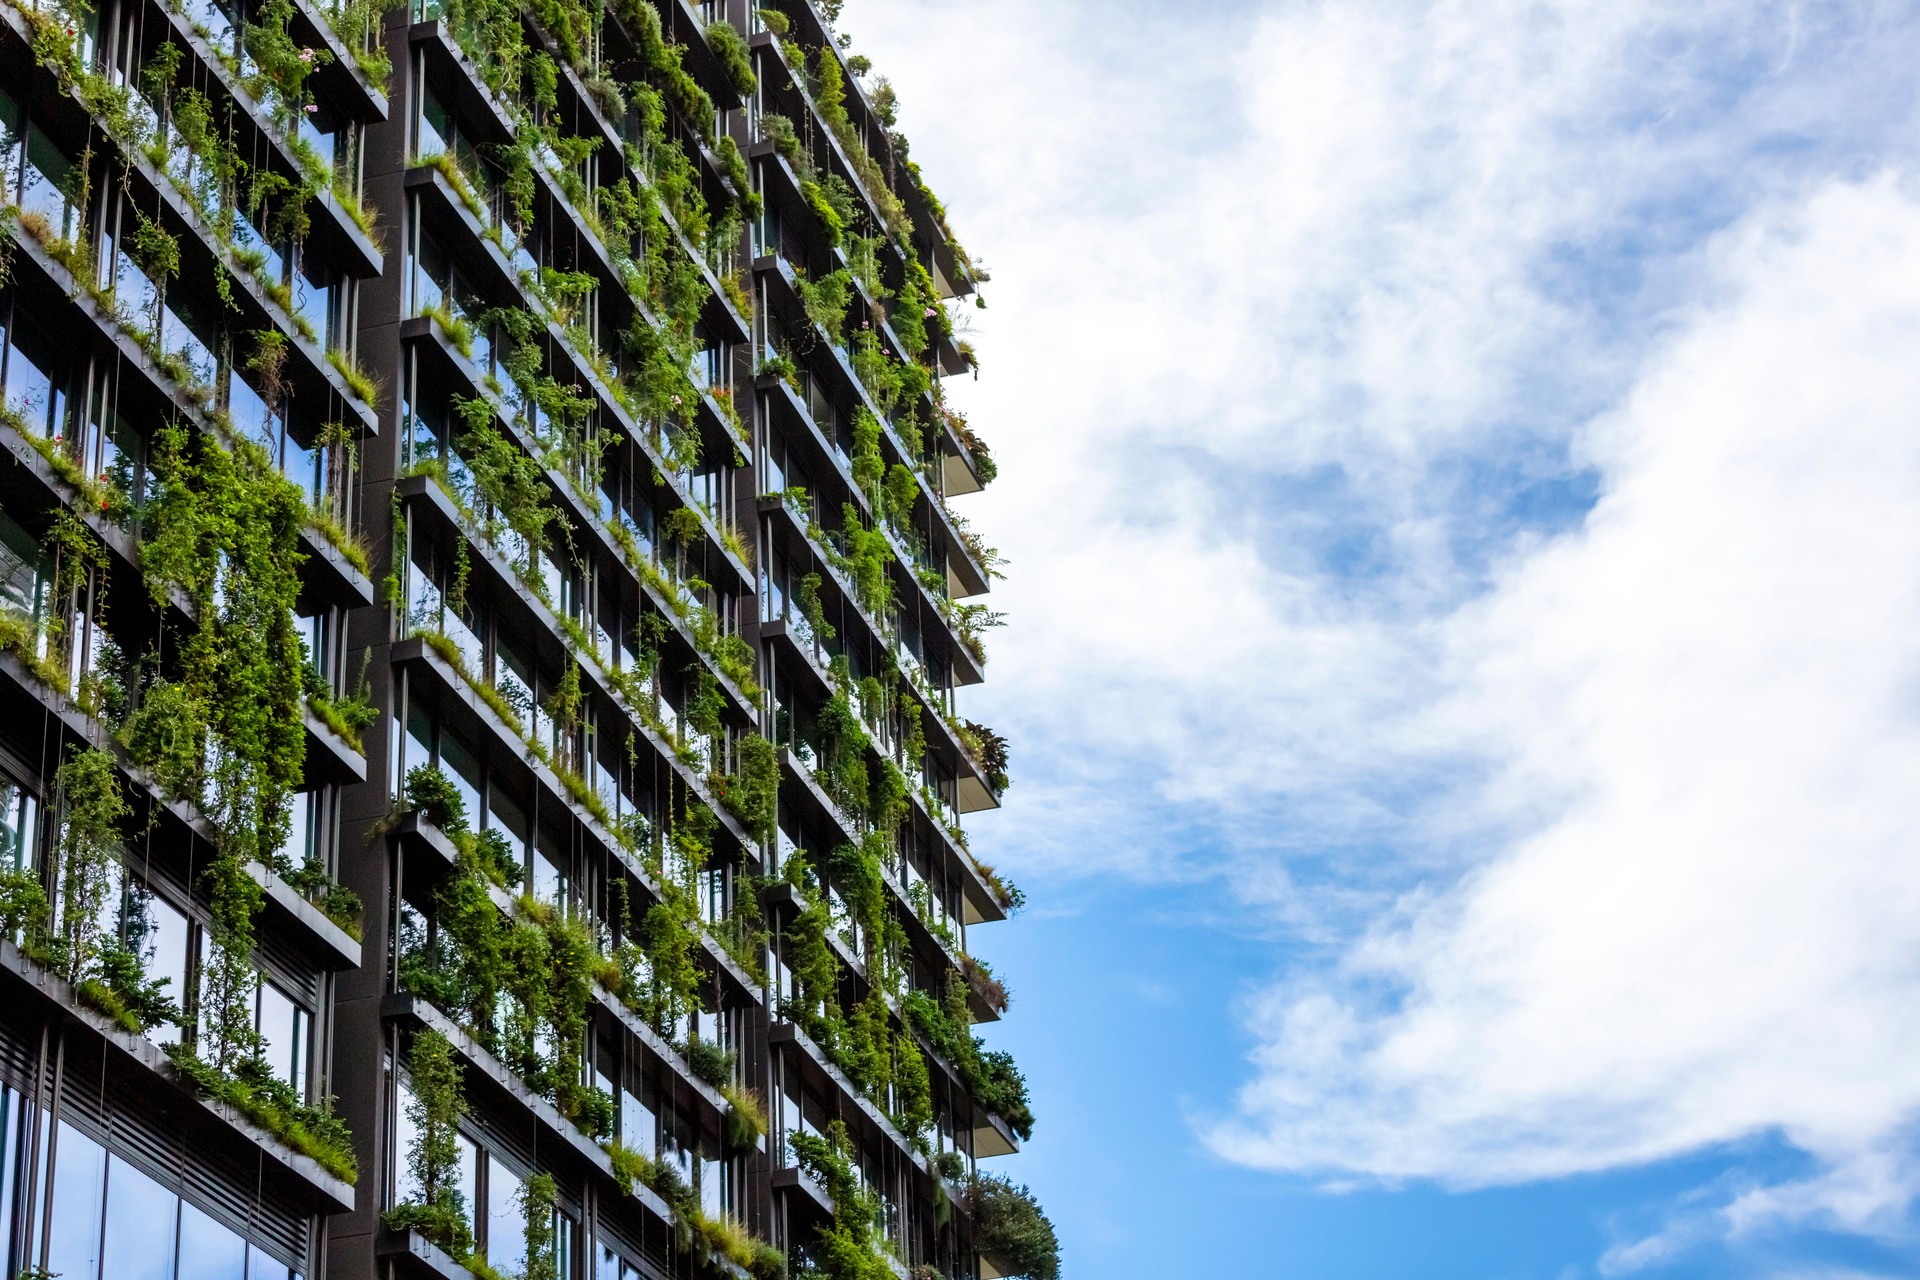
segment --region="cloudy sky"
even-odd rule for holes
[[[1014,1016],[989,1034],[1028,1067],[1041,1124],[1014,1172],[1054,1213],[1071,1277],[1881,1277],[1920,1275],[1920,125],[1920,6],[1891,2],[1398,0],[849,0],[841,26],[898,88],[916,155],[994,283],[971,321],[985,372],[960,391],[1003,476],[962,508],[1011,561],[989,680],[963,707],[1012,738],[1016,781],[1005,810],[973,820],[976,846],[1019,876],[1034,907],[973,939],[1014,988]]]

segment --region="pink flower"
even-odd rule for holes
[[[305,111],[310,114],[317,113],[318,109],[317,104],[307,104],[305,107]]]

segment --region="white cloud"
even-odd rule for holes
[[[1794,213],[1763,219],[1727,240],[1716,257],[1734,297],[1694,318],[1626,402],[1581,436],[1606,485],[1584,527],[1504,565],[1490,594],[1446,623],[1454,689],[1424,721],[1435,742],[1471,745],[1498,765],[1480,797],[1487,820],[1512,832],[1461,884],[1382,924],[1328,976],[1275,991],[1260,1009],[1260,1075],[1241,1096],[1244,1119],[1213,1134],[1220,1149],[1252,1164],[1478,1182],[1524,1179],[1647,1161],[1775,1129],[1837,1170],[1811,1183],[1751,1192],[1725,1210],[1730,1224],[1820,1212],[1860,1230],[1912,1196],[1916,1172],[1888,1143],[1920,1106],[1920,876],[1913,870],[1920,801],[1920,360],[1920,201],[1896,181],[1831,188]],[[1392,990],[1384,1006],[1355,993]]]
[[[1286,882],[1267,850],[1356,849],[1406,832],[1403,789],[1434,764],[1397,734],[1399,710],[1431,693],[1433,622],[1481,585],[1460,549],[1507,536],[1477,508],[1534,477],[1559,475],[1573,424],[1617,393],[1686,273],[1656,272],[1741,200],[1798,182],[1812,155],[1874,137],[1892,96],[1864,54],[1844,70],[1864,88],[1850,98],[1807,91],[1840,75],[1817,21],[1793,5],[1631,2],[1277,3],[1195,11],[1191,5],[1026,5],[1007,0],[853,0],[844,25],[902,89],[906,132],[966,241],[994,267],[990,312],[975,313],[986,376],[956,391],[1002,459],[1002,480],[964,505],[1012,561],[989,686],[964,704],[1010,734],[1017,755],[1012,819],[1015,862],[1061,870],[1189,871],[1202,834],[1253,846],[1249,883]],[[1633,324],[1594,314],[1596,292],[1632,300]],[[1880,39],[1869,11],[1847,37]],[[1471,469],[1500,467],[1491,495]],[[1643,259],[1648,282],[1620,282]]]

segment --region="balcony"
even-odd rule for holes
[[[700,651],[687,624],[688,603],[677,591],[671,600],[661,589],[666,576],[657,570],[650,576],[631,562],[627,550],[600,512],[598,492],[591,503],[568,477],[549,467],[543,469],[553,498],[571,523],[589,536],[595,545],[596,563],[618,567],[635,592],[647,599],[657,613],[670,623],[690,659],[705,664],[728,698],[739,723],[753,723],[758,713],[754,703],[709,654]],[[494,426],[531,458],[539,458],[540,452],[524,433],[511,409],[492,389],[479,369],[453,346],[436,321],[424,316],[402,321],[401,340],[433,353],[464,395],[487,400],[494,410]],[[705,536],[704,551],[725,555],[724,545],[711,517],[695,503],[684,508],[695,512]],[[664,463],[644,441],[645,456],[664,477]],[[684,499],[678,488],[670,489],[674,496]]]
[[[577,800],[546,764],[531,756],[523,739],[475,692],[467,679],[418,638],[398,642],[391,649],[392,664],[426,675],[441,695],[440,707],[465,729],[499,747],[504,760],[518,760],[548,800],[559,805],[604,854],[617,860],[655,903],[664,896],[652,874]],[[697,936],[707,966],[726,981],[731,993],[743,1003],[760,1004],[761,988],[704,929]],[[732,817],[723,811],[717,811],[724,824]]]
[[[545,602],[536,597],[495,546],[470,528],[467,519],[436,479],[423,475],[408,477],[396,483],[395,492],[409,510],[426,514],[432,527],[447,537],[464,541],[494,589],[492,594],[518,622],[560,639],[570,633]],[[624,693],[609,679],[600,655],[580,651],[580,670],[588,691],[600,705],[616,712],[620,723],[632,723],[668,770],[676,774],[686,789],[716,811],[722,829],[744,850],[756,844],[735,817],[714,799],[705,775],[687,762],[663,734],[660,717],[630,705]],[[584,815],[591,812],[575,801],[574,807]],[[527,742],[519,739],[519,751],[527,752]],[[519,735],[503,723],[503,729],[517,739]],[[469,672],[477,680],[481,673]]]
[[[791,1047],[794,1061],[807,1083],[819,1092],[840,1098],[850,1105],[838,1109],[843,1117],[851,1121],[849,1128],[859,1128],[863,1137],[890,1145],[907,1165],[930,1177],[937,1177],[928,1161],[876,1106],[861,1092],[800,1027],[788,1022],[775,1022],[768,1029],[768,1044],[774,1047]]]
[[[561,1115],[548,1100],[530,1089],[517,1076],[448,1017],[428,1002],[408,994],[390,994],[381,1001],[382,1019],[411,1031],[430,1028],[446,1038],[466,1067],[469,1081],[480,1087],[469,1090],[469,1096],[496,1105],[509,1105],[532,1117],[541,1137],[557,1144],[578,1165],[584,1166],[607,1186],[609,1194],[620,1194],[618,1180],[606,1151]],[[671,1208],[651,1189],[635,1183],[629,1196],[663,1224],[670,1226],[676,1221]]]
[[[196,1140],[249,1143],[259,1154],[263,1167],[285,1178],[315,1212],[350,1212],[355,1206],[354,1186],[324,1169],[315,1159],[293,1150],[231,1105],[202,1096],[178,1074],[160,1047],[145,1036],[129,1032],[82,1002],[72,986],[22,953],[11,941],[0,939],[0,989],[9,1003],[49,1015],[98,1044],[106,1056],[133,1067],[184,1106]]]
[[[47,687],[14,653],[0,650],[0,714],[24,716],[47,725],[49,749],[57,752],[69,746],[98,748],[111,754],[136,803],[136,815],[154,818],[168,835],[180,839],[184,848],[197,848],[208,861],[219,840],[211,823],[188,802],[167,797],[156,782],[126,759],[124,751],[103,725],[89,717],[63,695]],[[274,870],[256,862],[248,864],[248,873],[265,891],[266,926],[281,931],[320,968],[339,970],[358,968],[361,960],[361,944],[283,880]]]

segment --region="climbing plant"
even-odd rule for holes
[[[459,1163],[458,1122],[465,1110],[460,1067],[450,1042],[441,1033],[427,1028],[415,1035],[408,1059],[411,1093],[406,1112],[414,1130],[406,1153],[407,1167],[415,1195],[386,1213],[387,1226],[396,1229],[414,1229],[461,1261],[473,1252],[473,1239],[467,1223],[467,1207],[458,1185]]]

